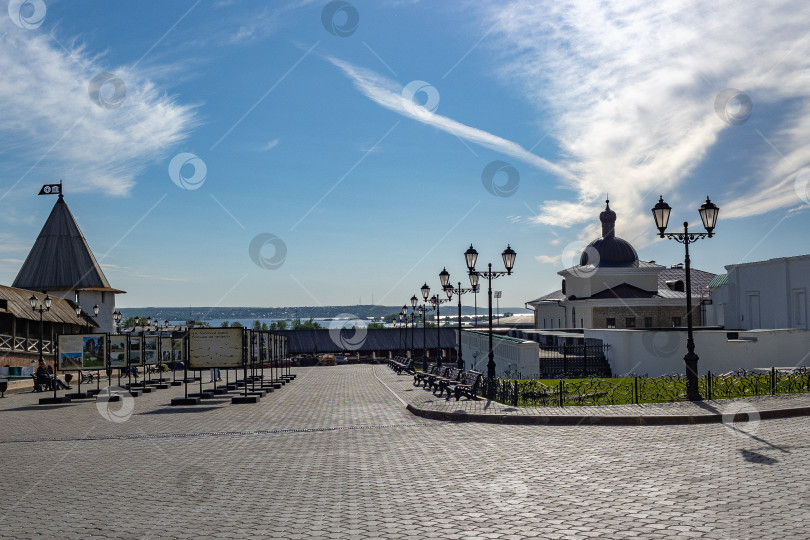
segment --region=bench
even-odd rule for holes
[[[425,388],[435,391],[436,386],[440,380],[446,380],[451,367],[449,366],[443,366],[436,369],[433,373],[426,376]]]
[[[414,360],[412,359],[401,358],[401,361],[396,362],[391,368],[398,374],[402,374],[403,371],[409,374],[415,373],[413,368]]]
[[[449,368],[444,376],[437,378],[434,382],[434,393],[438,392],[439,398],[443,395],[445,391],[448,391],[450,386],[458,382],[464,371],[457,368]]]
[[[427,371],[416,371],[413,375],[414,379],[413,386],[419,386],[424,384],[428,376],[433,374],[437,368],[436,364],[430,363],[432,364],[428,364],[428,368]]]
[[[53,381],[51,380],[40,382],[37,378],[36,374],[30,374],[33,382],[33,388],[32,392],[36,392],[51,391],[53,390]]]
[[[464,372],[457,382],[451,383],[449,388],[447,389],[448,395],[447,400],[449,401],[452,392],[458,402],[461,396],[465,396],[469,399],[478,399],[477,394],[479,388],[483,377],[481,372],[473,371],[467,371],[469,372]]]

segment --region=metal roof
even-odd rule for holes
[[[60,195],[12,285],[19,288],[37,290],[54,290],[89,289],[119,293],[125,292],[110,287],[85,238],[81,232],[62,195]]]
[[[28,300],[33,293],[38,299],[40,305],[44,304],[45,293],[0,285],[0,299],[5,299],[7,303],[6,309],[0,308],[0,313],[9,313],[18,319],[39,320],[39,312],[32,309]],[[51,309],[43,312],[42,317],[44,321],[94,327],[99,326],[88,314],[86,318],[77,316],[75,312],[76,304],[69,300],[59,297],[52,296]]]
[[[727,284],[728,282],[728,274],[718,274],[712,279],[708,285],[709,288],[717,288]]]

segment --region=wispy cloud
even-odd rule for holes
[[[806,99],[810,66],[809,12],[802,1],[786,0],[756,6],[732,2],[612,0],[596,3],[586,0],[552,1],[517,0],[483,6],[482,20],[498,26],[486,43],[499,54],[501,75],[537,105],[540,114],[553,118],[556,137],[572,175],[567,179],[575,201],[545,201],[535,222],[565,227],[595,219],[605,193],[622,205],[618,230],[649,230],[649,209],[660,191],[677,203],[676,188],[691,179],[697,167],[709,163],[720,176],[700,181],[712,190],[725,218],[749,216],[800,204],[792,186],[797,173],[810,162],[810,102]],[[720,120],[714,108],[715,96],[725,88],[736,88],[753,97],[754,115],[746,125],[731,125]],[[722,166],[731,160],[749,165],[731,171]],[[732,140],[734,156],[720,155],[727,141]],[[754,135],[755,125],[761,127],[763,137]]]
[[[21,168],[21,175],[36,164],[37,178],[65,179],[72,191],[92,189],[115,195],[126,195],[133,186],[137,175],[151,161],[165,157],[173,145],[184,139],[195,123],[192,107],[178,104],[154,83],[144,69],[125,66],[104,66],[101,58],[92,56],[79,46],[62,47],[56,39],[40,31],[27,31],[14,26],[7,17],[0,17],[0,108],[3,112],[0,134],[3,152],[14,153],[17,162],[29,162],[28,166]],[[92,78],[102,72],[111,72],[123,82],[126,88],[122,103],[116,108],[103,108],[91,99],[89,89]],[[109,96],[114,86],[101,86],[102,95]],[[16,179],[6,178],[6,189],[10,188]]]
[[[279,144],[280,140],[280,139],[276,138],[268,142],[260,147],[259,151],[261,152],[265,152],[270,150],[274,148]]]
[[[360,92],[376,103],[396,113],[431,126],[478,145],[503,153],[530,165],[563,178],[571,178],[571,174],[564,168],[530,152],[518,144],[498,136],[435,113],[415,103],[402,95],[403,86],[371,70],[357,66],[333,57],[327,57],[327,60],[340,69],[349,77]]]

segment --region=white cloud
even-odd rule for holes
[[[280,141],[280,139],[276,138],[268,142],[260,148],[259,152],[265,152],[270,150],[277,146]]]
[[[542,255],[538,255],[534,257],[538,261],[544,264],[551,264],[558,265],[561,259],[560,255],[554,256]]]
[[[329,56],[327,60],[340,69],[351,79],[357,89],[374,102],[401,115],[434,127],[484,147],[494,150],[561,177],[571,177],[570,173],[562,167],[533,154],[518,144],[487,132],[464,124],[450,118],[436,114],[402,96],[402,88],[395,82],[372,71]]]
[[[151,161],[166,157],[172,146],[184,139],[196,120],[191,107],[178,104],[155,85],[144,70],[121,66],[102,66],[100,58],[91,56],[79,46],[61,47],[57,41],[40,30],[24,30],[15,26],[5,17],[0,17],[0,107],[4,118],[0,126],[0,142],[7,161],[17,163],[22,177],[29,168],[34,168],[37,178],[64,179],[71,191],[96,190],[113,195],[126,195],[133,186],[137,175]],[[126,85],[125,97],[118,108],[104,108],[94,102],[89,95],[90,80],[102,72],[111,72]],[[101,86],[101,96],[111,97],[113,85]],[[11,186],[15,179],[7,179]]]
[[[810,12],[802,1],[790,0],[753,5],[726,0],[717,2],[624,0],[545,2],[516,0],[506,5],[500,2],[484,6],[483,20],[498,27],[486,42],[501,54],[501,75],[519,88],[556,127],[553,133],[568,161],[563,165],[574,174],[567,180],[577,202],[546,202],[536,222],[563,227],[596,220],[598,202],[606,192],[621,206],[617,230],[650,230],[649,210],[660,192],[672,203],[693,204],[699,200],[678,201],[676,192],[707,159],[712,159],[720,141],[748,132],[735,158],[752,164],[745,177],[696,179],[713,191],[713,198],[722,207],[721,217],[744,217],[800,204],[793,185],[796,173],[810,162],[810,100],[806,99],[810,73]],[[720,119],[713,108],[716,95],[726,88],[738,88],[753,98],[755,117],[764,137],[754,134],[753,122],[731,126]],[[777,109],[784,113],[773,119],[764,117],[761,111]]]

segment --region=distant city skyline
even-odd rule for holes
[[[583,247],[600,235],[598,216],[608,198],[617,215],[616,234],[632,243],[641,259],[668,266],[682,262],[682,247],[657,238],[650,210],[661,194],[673,208],[671,230],[687,220],[701,231],[697,208],[707,195],[721,208],[715,238],[694,245],[692,267],[720,274],[726,265],[808,253],[805,231],[810,227],[810,104],[804,75],[810,67],[809,12],[796,0],[748,6],[730,2],[494,2],[258,2],[178,0],[105,3],[95,1],[11,0],[0,13],[0,106],[0,284],[11,285],[57,198],[37,195],[42,185],[63,181],[65,198],[112,287],[128,291],[116,298],[120,307],[353,305],[359,301],[401,306],[427,282],[434,293],[440,289],[438,274],[446,266],[453,284],[469,286],[463,254],[472,242],[480,254],[478,266],[502,269],[501,252],[509,243],[517,252],[514,275],[492,282],[503,294],[499,304],[517,306],[559,288],[558,271],[577,264]],[[486,309],[486,284],[483,280],[478,309]]]

